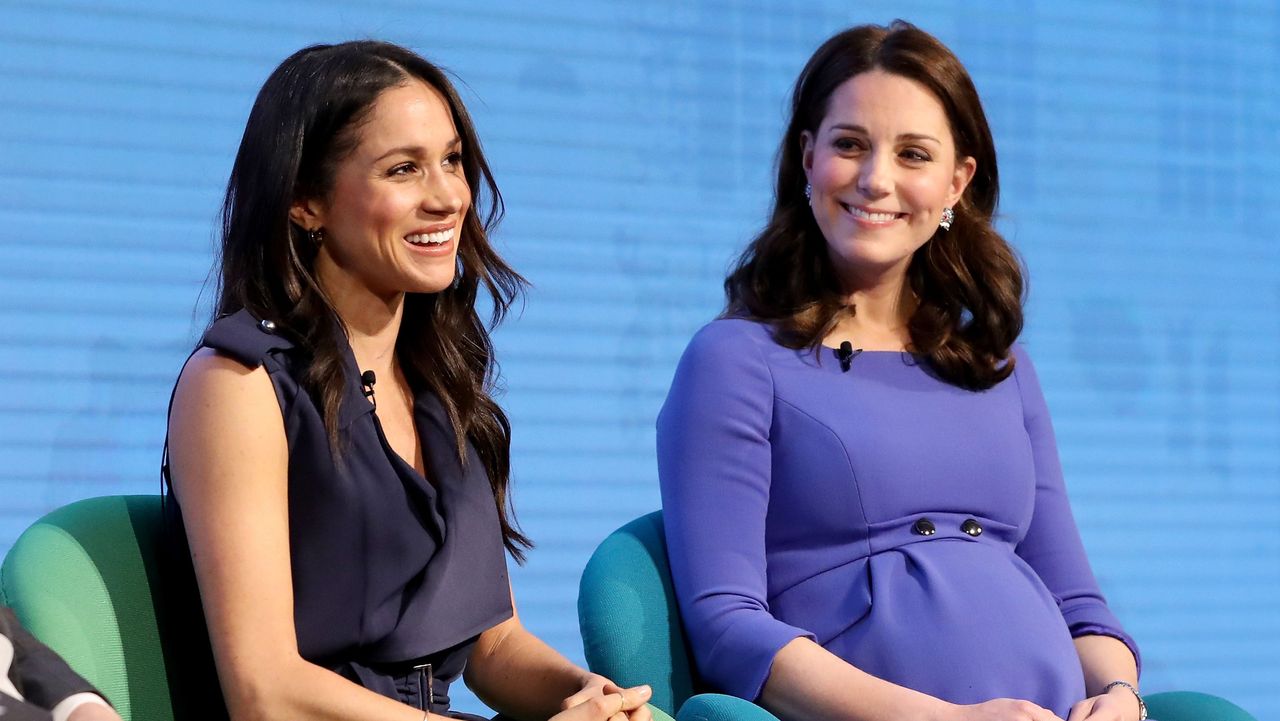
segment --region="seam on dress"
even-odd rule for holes
[[[853,480],[854,488],[858,501],[859,510],[862,515],[863,523],[869,526],[870,522],[866,512],[860,485],[847,447],[836,432],[827,424],[789,401],[774,394],[774,399],[776,403],[784,404],[825,430],[833,437],[840,448],[844,457],[850,476]],[[870,534],[865,543],[867,553],[866,558],[871,557]]]
[[[1011,351],[1015,356],[1015,362],[1012,375],[1018,390],[1018,395],[1023,418],[1023,423],[1024,431],[1028,433],[1028,437],[1030,437],[1030,431],[1028,425],[1025,392],[1021,382],[1019,370],[1020,365],[1016,360],[1016,356],[1011,347]]]
[[[747,337],[751,345],[755,350],[768,375],[770,386],[770,398],[774,400],[779,400],[777,394],[777,386],[772,367],[764,351],[763,345],[758,339],[749,334]],[[772,446],[772,437],[774,410],[771,406],[769,410],[769,432],[768,439]],[[772,485],[772,473],[770,473],[770,485]]]

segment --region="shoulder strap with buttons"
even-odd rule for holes
[[[256,319],[248,310],[243,309],[235,313],[218,319],[205,334],[200,344],[226,354],[250,367],[256,367],[261,365],[263,358],[273,350],[286,350],[293,347],[293,343],[280,333],[275,322],[269,319]]]

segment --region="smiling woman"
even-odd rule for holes
[[[507,417],[489,395],[494,365],[488,333],[474,306],[481,285],[491,294],[496,324],[524,281],[496,255],[486,236],[501,215],[501,201],[467,112],[443,72],[417,55],[395,45],[367,41],[306,48],[285,60],[267,80],[254,104],[228,185],[224,215],[217,315],[181,373],[170,410],[167,519],[173,553],[165,569],[166,600],[177,614],[204,612],[189,645],[210,645],[224,699],[201,699],[200,719],[229,715],[236,719],[390,719],[465,718],[450,709],[449,685],[460,676],[494,709],[524,719],[648,721],[647,687],[625,689],[576,667],[524,629],[514,608],[503,550],[520,559],[530,542],[514,526],[507,497],[510,437]],[[193,689],[203,669],[189,668]]]
[[[770,221],[744,252],[725,284],[731,312],[774,322],[779,342],[796,349],[847,338],[866,349],[906,348],[927,356],[934,370],[958,386],[980,390],[1008,377],[1017,362],[1007,352],[1022,330],[1023,277],[1019,261],[992,224],[999,195],[999,176],[994,142],[976,88],[955,55],[931,37],[905,24],[883,38],[870,25],[838,34],[817,50],[801,73],[792,98],[792,116],[779,150],[774,209]]]
[[[826,242],[834,270],[849,290],[867,288],[883,273],[903,276],[914,254],[937,233],[944,212],[956,204],[973,175],[976,163],[972,157],[958,157],[942,104],[924,87],[908,78],[876,70],[857,75],[838,87],[828,101],[828,113],[816,130],[801,132],[803,165],[810,182],[809,198],[815,220]]]
[[[436,293],[444,290],[454,281],[458,229],[471,204],[471,194],[462,166],[462,145],[444,95],[431,86],[418,80],[383,92],[360,128],[360,142],[338,169],[327,197],[301,199],[292,207],[291,218],[298,225],[324,237],[315,261],[319,282],[343,298],[366,293],[381,302],[405,292]]]
[[[785,719],[992,721],[1138,721],[1144,710],[1137,692],[1137,650],[1097,588],[1068,504],[1047,409],[1028,355],[1015,343],[1022,326],[1022,274],[1013,252],[991,225],[999,190],[995,148],[977,92],[958,58],[929,34],[901,21],[889,27],[862,26],[837,34],[817,50],[795,84],[791,122],[782,140],[772,216],[726,280],[727,310],[690,341],[658,421],[657,442],[666,535],[674,586],[701,678],[716,687],[761,703]]]

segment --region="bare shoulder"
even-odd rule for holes
[[[257,416],[265,416],[264,420],[279,419],[280,414],[270,378],[264,366],[251,367],[208,347],[200,349],[189,359],[178,380],[170,423],[192,412],[202,410],[209,413],[232,413],[246,421],[253,422]]]
[[[183,369],[178,382],[178,395],[202,394],[210,392],[250,392],[254,389],[271,391],[270,380],[266,370],[263,366],[250,367],[212,348],[204,347],[196,351],[188,361]]]
[[[202,348],[191,357],[179,378],[169,421],[169,443],[175,484],[180,488],[194,477],[210,480],[228,479],[248,470],[280,467],[287,463],[287,445],[280,408],[269,375],[263,366],[251,367],[209,348]]]

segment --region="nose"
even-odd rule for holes
[[[877,199],[888,195],[891,189],[891,160],[885,152],[872,152],[867,155],[859,168],[858,189],[863,196],[872,199]]]
[[[465,180],[461,176],[442,172],[438,172],[431,175],[426,182],[422,202],[422,210],[434,215],[450,215],[458,213],[465,205],[469,196],[469,191]]]

